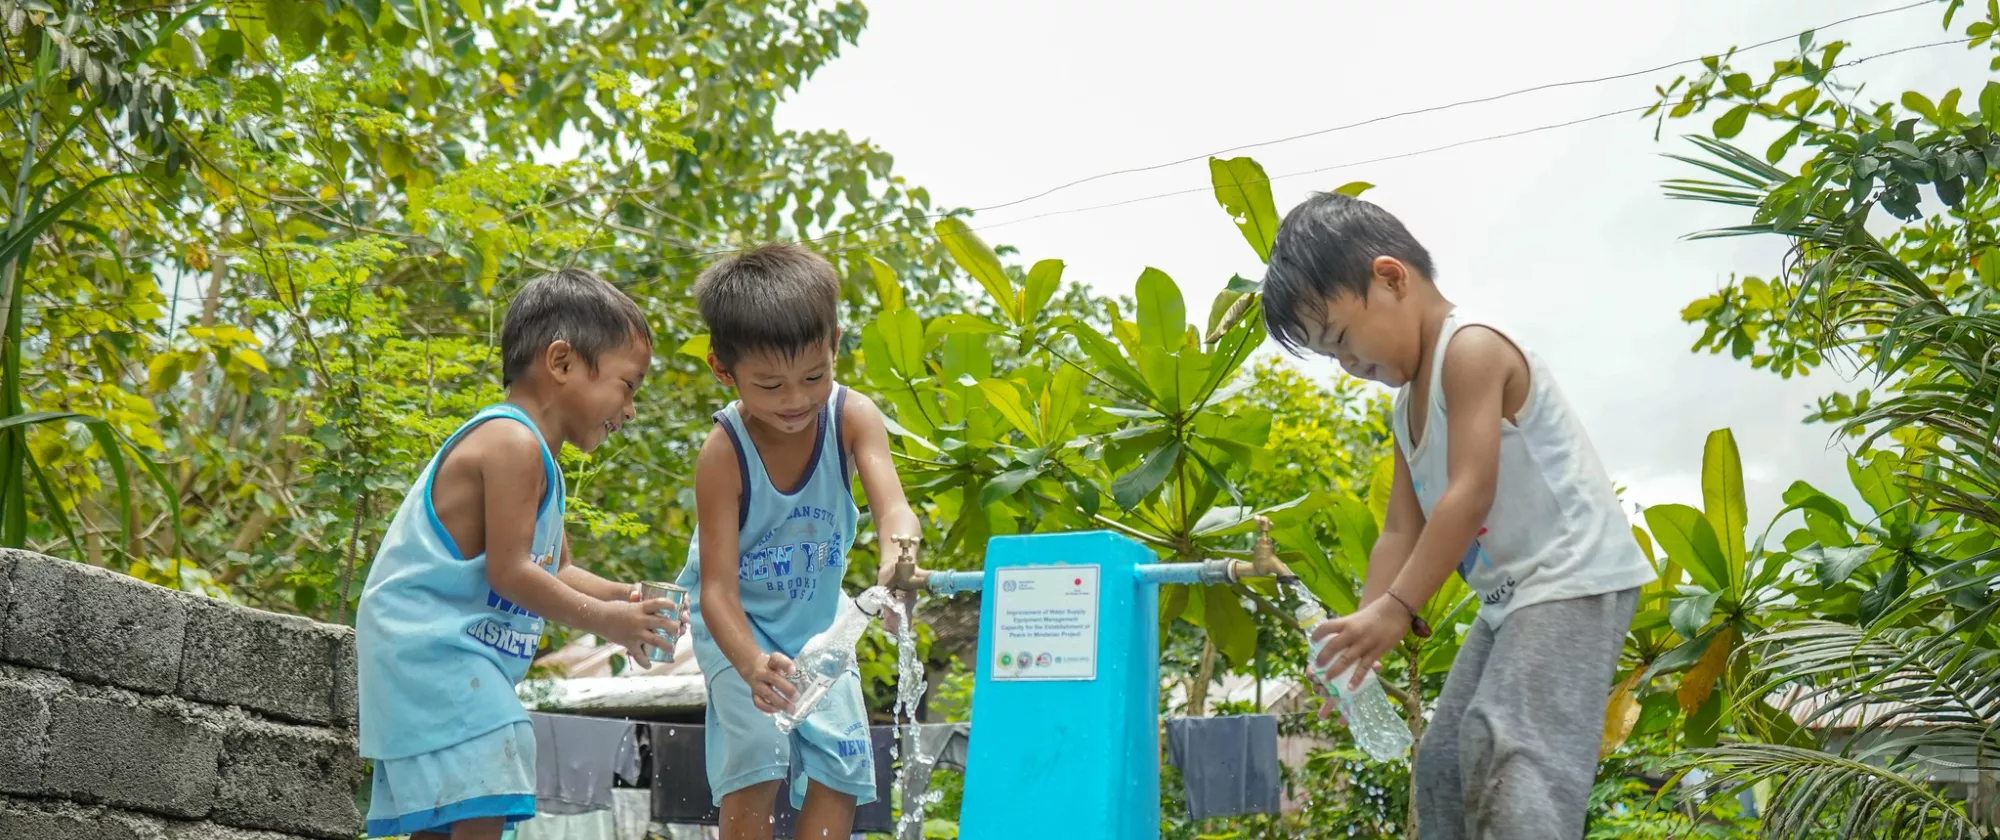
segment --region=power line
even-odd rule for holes
[[[1703,55],[1644,69],[1591,78],[1547,83],[1491,95],[1393,113],[1363,120],[1274,139],[1238,145],[1202,154],[1145,166],[1120,169],[1092,175],[1052,187],[1033,195],[997,204],[972,209],[974,213],[1002,209],[1035,200],[1080,185],[1120,175],[1141,173],[1176,166],[1226,154],[1322,136],[1406,117],[1435,113],[1471,105],[1490,103],[1536,92],[1622,80],[1664,71],[1681,65],[1703,61],[1709,55]],[[1894,13],[1932,4],[1935,0],[1920,0],[1909,4],[1847,17],[1781,37],[1758,42],[1742,48],[1732,48],[1731,52],[1746,52],[1797,38],[1802,35],[1860,20]]]
[[[1426,155],[1462,147],[1559,129],[1601,120],[1616,116],[1643,112],[1655,107],[1657,103],[1600,113],[1595,115],[1464,140],[1416,151],[1342,163],[1241,182],[1240,186],[1261,184],[1359,166]],[[974,232],[994,229],[1028,221],[1107,209],[1184,195],[1212,192],[1212,187],[1195,187],[1143,196],[1102,204],[1058,210],[971,228]],[[1979,39],[1968,37],[1940,41],[1894,49],[1838,63],[1827,68],[1825,72],[1852,67],[1877,59],[1923,50],[1968,43]],[[891,239],[890,243],[904,243],[937,238],[935,233],[924,233],[916,236]],[[869,244],[822,252],[828,255],[881,246]],[[634,265],[641,266],[657,265],[679,258],[666,258]]]
[[[1463,140],[1419,150],[1336,164],[1243,182],[1239,185],[1269,184],[1277,181],[1332,171],[1421,156],[1474,145],[1560,129],[1649,110],[1657,103],[1605,112],[1589,116]],[[1135,197],[1118,201],[1047,212],[970,228],[974,232],[990,230],[1031,221],[1108,209],[1186,195],[1211,192],[1213,187],[1195,187]],[[1966,37],[1908,46],[1841,62],[1827,68],[1827,72],[1851,67],[1882,58],[1946,46],[1965,44],[1978,39]],[[820,253],[828,257],[895,244],[909,244],[940,238],[935,232],[920,232],[916,234],[835,249],[822,249]],[[740,252],[744,248],[731,248],[664,257],[628,264],[627,269],[652,268],[676,262],[722,256]],[[137,304],[122,302],[100,306],[93,304],[51,304],[29,305],[28,311],[64,308],[79,309],[127,307]],[[880,227],[876,225],[856,230],[837,231],[818,237],[796,240],[799,244],[823,241]],[[407,285],[446,282],[445,277],[411,279]],[[159,302],[203,300],[199,297],[164,298]],[[364,288],[382,285],[375,281],[367,281],[357,285]],[[1871,14],[1885,14],[1894,9]]]

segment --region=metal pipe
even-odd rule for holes
[[[1182,584],[1227,583],[1230,579],[1231,560],[1208,560],[1199,562],[1143,564],[1136,567],[1139,578],[1142,582],[1154,584]]]
[[[980,570],[966,570],[962,571],[927,571],[922,585],[932,594],[948,596],[964,592],[976,592],[982,590],[984,572]]]

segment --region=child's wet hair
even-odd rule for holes
[[[718,260],[702,272],[694,286],[698,309],[709,330],[710,350],[724,370],[732,369],[743,357],[755,353],[770,353],[789,359],[811,348],[831,345],[838,331],[840,279],[829,261],[800,245],[785,243],[759,246]]]
[[[1365,298],[1373,275],[1373,261],[1381,255],[1399,259],[1427,279],[1436,278],[1431,256],[1396,217],[1370,202],[1337,193],[1315,193],[1285,215],[1275,238],[1262,287],[1262,308],[1269,334],[1287,351],[1299,355],[1308,340],[1308,324],[1318,321],[1325,303],[1351,293]]]
[[[617,349],[636,336],[650,347],[654,340],[644,314],[630,297],[588,270],[567,268],[537,277],[525,285],[511,300],[501,331],[503,386],[510,385],[525,376],[548,346],[557,340],[566,340],[579,357],[594,368],[600,355]]]

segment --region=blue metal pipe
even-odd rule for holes
[[[926,582],[926,587],[932,594],[948,596],[964,592],[976,592],[982,590],[984,573],[982,570],[965,570],[961,571],[931,571]]]
[[[1183,562],[1177,563],[1141,564],[1135,567],[1140,581],[1152,584],[1195,584],[1203,582],[1204,564],[1200,563]]]

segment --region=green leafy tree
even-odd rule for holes
[[[1770,786],[1764,837],[1997,837],[1990,787],[1966,803],[1941,794],[1924,781],[1940,759],[1983,778],[1996,772],[2000,640],[1991,623],[2000,571],[1994,536],[2000,525],[2000,381],[1991,362],[2000,330],[1994,314],[2000,262],[1993,231],[2000,150],[2000,83],[1987,80],[1971,102],[1959,88],[1936,95],[1910,90],[1891,102],[1867,102],[1835,80],[1845,42],[1815,46],[1809,37],[1761,81],[1718,56],[1701,77],[1662,89],[1665,118],[1683,118],[1713,106],[1726,109],[1683,161],[1703,174],[1668,183],[1671,196],[1743,208],[1747,222],[1702,236],[1777,236],[1792,246],[1777,276],[1742,278],[1682,313],[1705,330],[1695,349],[1722,350],[1788,377],[1845,357],[1875,377],[1870,389],[1828,396],[1811,419],[1834,424],[1861,444],[1849,474],[1873,515],[1858,516],[1802,483],[1785,493],[1788,508],[1802,510],[1805,526],[1785,537],[1785,551],[1766,555],[1749,589],[1735,588],[1735,566],[1714,567],[1730,545],[1703,552],[1696,518],[1664,512],[1688,525],[1681,558],[1708,574],[1668,607],[1675,628],[1728,637],[1741,648],[1726,665],[1702,656],[1712,671],[1725,671],[1732,703],[1719,713],[1751,718],[1733,743],[1696,755],[1714,773],[1704,789],[1719,792],[1758,782]],[[1992,51],[2000,7],[1990,3],[1962,29],[1968,47]],[[1860,719],[1859,731],[1834,743],[1793,728],[1792,708],[1807,708],[1806,725]],[[1730,144],[1753,116],[1783,132],[1761,156]],[[1943,19],[1950,30],[1964,4],[1951,1]],[[1697,663],[1681,686],[1707,675]],[[1775,705],[1788,710],[1782,718],[1758,711]]]

